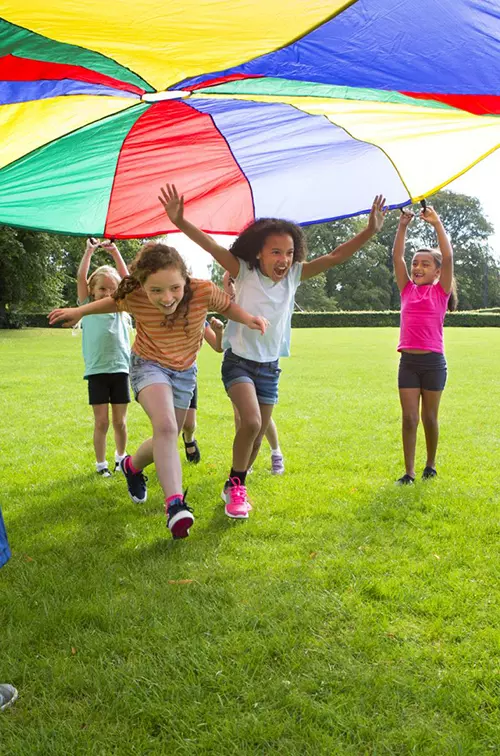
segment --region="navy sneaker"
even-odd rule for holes
[[[430,466],[426,466],[423,472],[422,477],[423,480],[430,479],[436,477],[437,477],[437,472],[434,468]]]
[[[415,479],[413,477],[406,473],[406,474],[397,480],[396,483],[398,485],[410,485],[414,484]]]
[[[144,503],[147,499],[147,488],[146,484],[148,479],[141,471],[137,473],[133,473],[128,470],[125,464],[127,460],[131,459],[130,454],[120,461],[120,467],[127,481],[128,491],[131,498],[135,503]]]
[[[194,522],[193,510],[188,505],[185,498],[186,492],[184,496],[173,499],[169,502],[167,509],[167,525],[174,539],[181,539],[189,536],[189,530]]]

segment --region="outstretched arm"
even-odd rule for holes
[[[443,289],[447,294],[451,292],[453,280],[453,250],[450,241],[439,216],[432,207],[428,206],[420,212],[420,217],[434,227],[437,236],[439,249],[442,256],[442,260],[440,278],[440,282]]]
[[[263,334],[264,334],[270,322],[265,318],[261,316],[253,316],[247,312],[242,308],[234,303],[231,303],[229,307],[223,314],[228,318],[244,325],[253,330],[259,330]]]
[[[394,271],[397,285],[400,292],[404,289],[410,279],[408,273],[404,255],[405,251],[406,235],[408,226],[412,221],[414,217],[413,212],[405,210],[401,212],[397,230],[393,245],[393,259]]]
[[[83,302],[89,295],[87,280],[92,255],[99,246],[99,241],[93,240],[92,242],[89,237],[86,242],[86,248],[81,260],[77,273],[77,294],[79,302]]]
[[[50,326],[60,322],[64,322],[64,327],[71,327],[77,324],[80,319],[86,315],[112,313],[118,311],[117,302],[111,297],[104,297],[104,298],[73,308],[57,308],[50,312],[48,317]]]
[[[344,262],[354,255],[369,239],[381,230],[384,220],[386,212],[384,208],[385,203],[385,199],[382,195],[378,195],[374,200],[369,217],[367,227],[351,239],[340,245],[334,250],[328,254],[311,261],[303,264],[301,280],[305,280],[324,272],[337,265]]]
[[[163,206],[169,218],[178,229],[187,235],[190,239],[207,252],[212,255],[219,264],[228,271],[233,278],[237,277],[239,270],[239,261],[232,253],[216,243],[212,237],[184,218],[184,195],[179,196],[176,187],[172,184],[166,184],[165,188],[161,187],[161,194],[158,198]]]
[[[107,252],[112,256],[115,263],[116,268],[121,278],[123,278],[129,275],[129,272],[126,264],[122,257],[120,252],[118,248],[115,243],[110,240],[105,240],[100,244],[101,248]]]

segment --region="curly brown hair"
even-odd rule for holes
[[[450,311],[456,311],[458,306],[458,296],[456,280],[453,275],[451,290],[447,308]],[[440,269],[442,264],[442,255],[440,251],[436,249],[426,248],[422,248],[415,251],[413,256],[419,253],[428,253],[433,257],[436,267]]]
[[[273,218],[263,218],[255,221],[245,228],[232,245],[230,249],[233,255],[246,262],[251,270],[258,267],[257,255],[262,249],[268,236],[273,234],[288,235],[292,238],[294,250],[293,263],[304,261],[307,255],[307,247],[306,240],[301,227],[292,222],[286,220]]]
[[[181,314],[185,318],[185,329],[187,331],[189,303],[193,295],[189,273],[184,260],[175,248],[157,242],[148,242],[141,247],[135,258],[129,266],[129,275],[122,279],[113,297],[116,301],[121,300],[143,285],[150,275],[162,270],[170,268],[178,270],[185,282],[184,294],[175,311],[172,315],[166,316],[164,324],[172,327],[174,322]]]

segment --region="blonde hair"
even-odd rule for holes
[[[117,288],[121,281],[121,278],[117,270],[112,266],[108,265],[104,265],[99,267],[92,273],[87,282],[88,289],[91,296],[93,296],[93,291],[97,285],[98,281],[101,277],[108,276],[116,281]]]

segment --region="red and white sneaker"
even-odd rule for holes
[[[252,508],[247,496],[247,491],[245,486],[241,484],[239,478],[233,478],[227,481],[222,492],[221,497],[225,504],[225,514],[229,517],[235,519],[248,519],[248,514]]]

